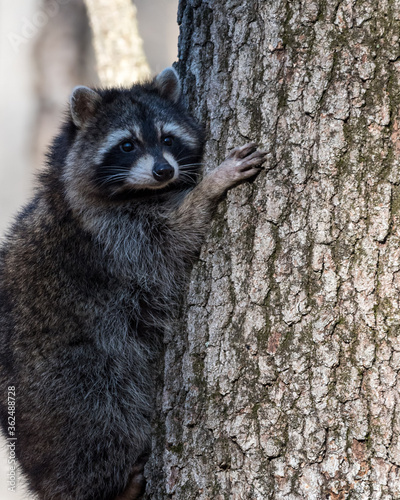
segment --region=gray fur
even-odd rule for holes
[[[223,163],[195,187],[204,142],[200,128],[176,100],[176,88],[163,85],[170,72],[150,83],[120,90],[74,91],[71,114],[51,149],[47,168],[40,178],[35,197],[19,215],[0,252],[0,378],[3,395],[0,405],[1,424],[7,436],[7,412],[4,395],[8,386],[16,386],[17,456],[32,491],[42,500],[105,500],[137,498],[140,494],[143,463],[150,446],[154,367],[165,330],[171,328],[182,292],[215,208],[224,192],[237,183],[256,175],[266,155],[251,144],[235,149]],[[140,158],[150,154],[159,163],[173,156],[181,175],[158,185],[153,179],[149,191],[138,191],[129,184]],[[115,130],[129,130],[129,140],[135,144],[131,164],[115,188],[112,168],[120,169],[129,159],[113,141]],[[160,143],[159,123],[179,123],[183,137],[174,139],[194,161],[188,166],[180,152]],[[191,167],[194,177],[188,176]]]

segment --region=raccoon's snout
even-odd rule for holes
[[[153,168],[153,176],[156,180],[160,182],[164,182],[169,180],[173,178],[175,173],[174,167],[167,163],[159,163],[161,164],[156,164]]]

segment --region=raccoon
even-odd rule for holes
[[[92,89],[78,86],[72,93],[67,119],[49,151],[47,166],[40,175],[34,199],[19,213],[0,251],[0,378],[3,395],[0,399],[0,420],[7,438],[9,423],[5,395],[9,387],[14,387],[16,395],[16,455],[31,490],[42,500],[118,500],[139,498],[143,489],[143,465],[150,450],[151,421],[153,406],[153,375],[164,332],[171,327],[192,265],[196,258],[214,210],[224,193],[238,183],[257,175],[266,155],[253,143],[234,149],[222,164],[199,182],[204,144],[204,132],[183,106],[180,81],[174,69],[168,67],[152,81],[125,89]]]

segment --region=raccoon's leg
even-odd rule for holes
[[[115,500],[135,500],[141,498],[145,490],[146,482],[144,475],[144,468],[147,462],[149,457],[148,452],[139,457],[137,461],[132,469],[130,476],[128,485],[124,492],[118,496]]]
[[[141,498],[143,494],[145,489],[146,481],[144,475],[144,467],[148,459],[148,455],[140,457],[133,468],[130,476],[128,485],[124,492],[114,499],[117,500],[136,500]]]
[[[240,182],[251,178],[259,173],[261,165],[265,160],[267,153],[263,151],[258,151],[256,143],[249,143],[243,146],[233,149],[219,166],[202,180],[186,197],[179,207],[170,218],[170,227],[179,237],[177,243],[180,247],[184,247],[189,253],[198,251],[206,232],[214,210],[225,192]]]

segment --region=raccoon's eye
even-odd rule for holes
[[[120,148],[122,151],[127,153],[132,151],[134,148],[134,144],[130,141],[125,141],[120,144]]]
[[[174,137],[168,136],[163,138],[163,142],[162,140],[164,146],[168,146],[168,147],[172,146],[174,141],[173,138]]]

